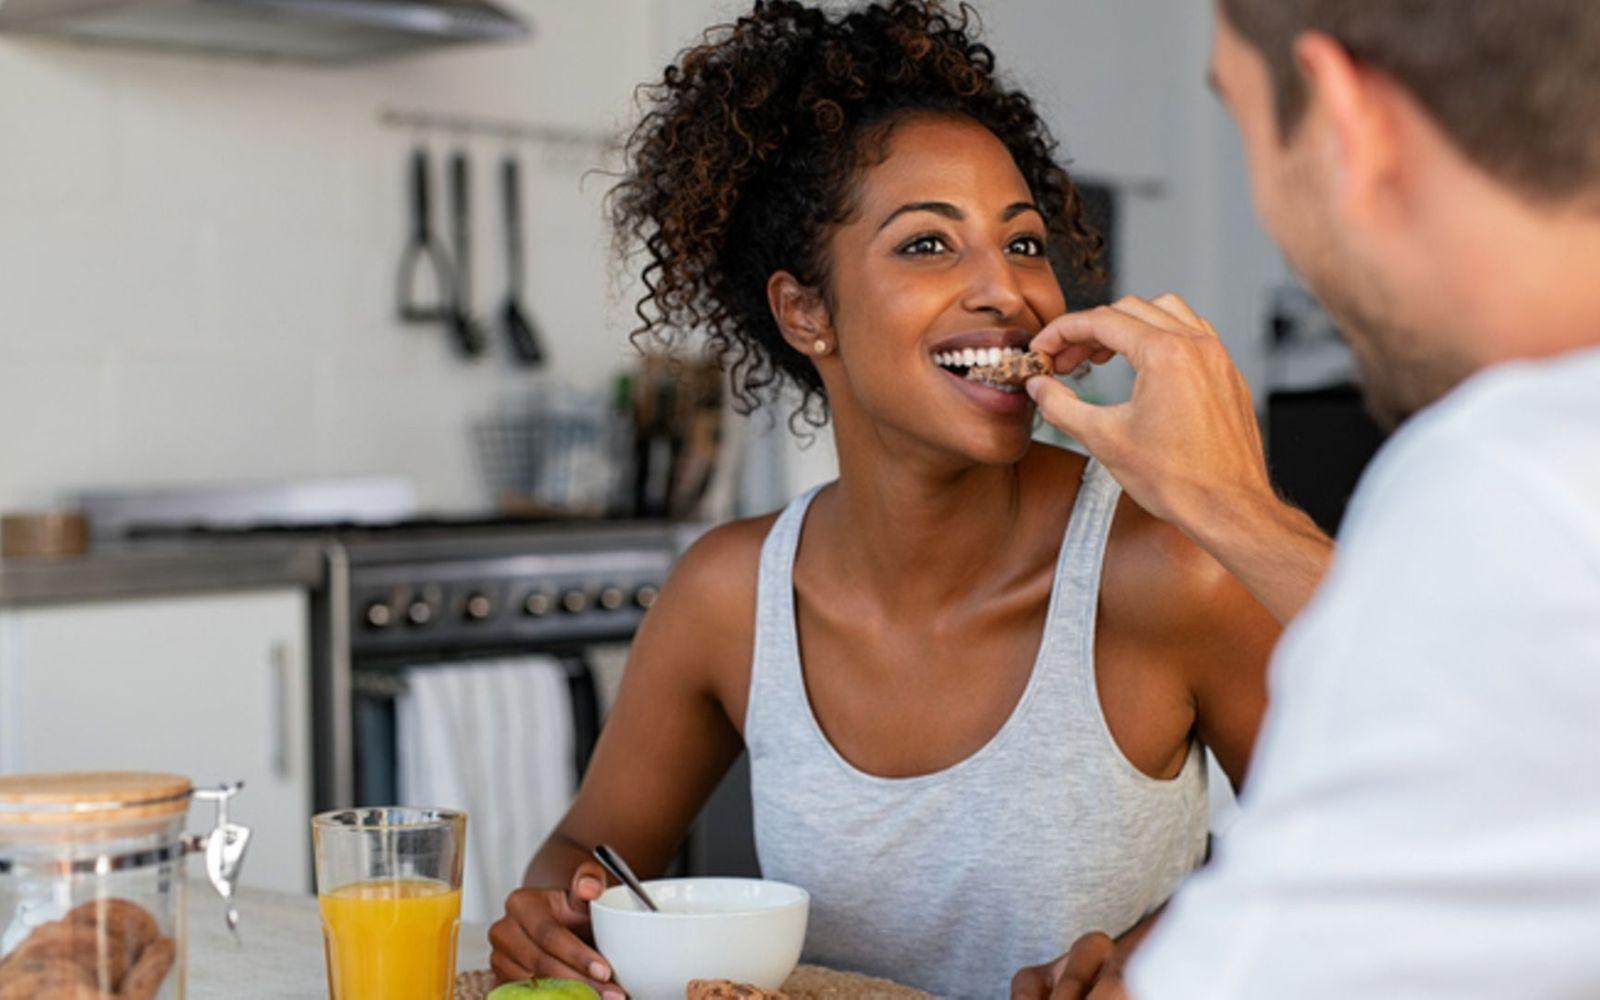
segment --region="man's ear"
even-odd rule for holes
[[[802,283],[789,272],[779,270],[770,276],[767,286],[769,307],[779,329],[786,341],[796,350],[808,356],[817,357],[831,353],[836,346],[835,338],[827,308],[820,290]]]
[[[1295,41],[1295,56],[1309,93],[1308,120],[1301,125],[1318,131],[1310,140],[1318,144],[1315,154],[1321,159],[1340,211],[1354,218],[1370,219],[1393,208],[1392,199],[1402,184],[1399,141],[1394,100],[1399,96],[1393,81],[1359,62],[1335,39],[1317,32],[1307,32]]]

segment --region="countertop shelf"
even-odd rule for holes
[[[260,540],[200,545],[172,544],[101,548],[81,556],[49,558],[0,558],[0,607],[40,605],[282,586],[319,587],[325,575],[324,547],[315,541]]]

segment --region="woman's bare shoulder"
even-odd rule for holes
[[[1277,624],[1231,573],[1180,529],[1154,516],[1124,495],[1120,500],[1104,564],[1101,599],[1105,614],[1114,615],[1120,625],[1157,642],[1194,644],[1201,640],[1278,633]]]
[[[1126,597],[1130,606],[1150,609],[1148,626],[1161,630],[1184,628],[1215,610],[1214,603],[1239,586],[1221,565],[1180,530],[1151,514],[1125,495],[1120,500],[1110,536],[1104,570],[1103,598],[1110,600]]]
[[[748,688],[750,659],[753,654],[757,580],[762,545],[777,513],[723,524],[704,533],[681,556],[637,635],[633,661],[656,673],[711,690],[738,726]]]
[[[677,561],[667,587],[697,597],[696,604],[708,601],[720,605],[728,603],[746,603],[753,611],[761,550],[768,533],[780,513],[776,512],[757,517],[742,519],[718,525],[699,536]]]

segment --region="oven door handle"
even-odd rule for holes
[[[271,644],[269,652],[269,714],[270,738],[269,765],[273,774],[282,781],[291,778],[290,755],[291,735],[289,731],[290,720],[289,707],[291,696],[289,688],[291,680],[289,648],[287,642],[277,641]]]

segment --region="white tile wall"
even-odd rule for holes
[[[117,49],[0,35],[0,509],[41,504],[81,486],[356,473],[394,473],[410,477],[429,506],[467,506],[483,501],[466,430],[470,417],[529,384],[510,365],[498,336],[495,356],[470,367],[457,361],[440,329],[401,326],[394,318],[396,267],[406,231],[406,158],[414,136],[378,127],[380,108],[449,110],[605,130],[625,121],[632,85],[654,67],[653,0],[509,0],[536,25],[533,40],[512,46],[458,50],[352,68],[325,69]],[[592,160],[522,147],[529,304],[549,342],[555,379],[597,385],[627,361],[627,313],[612,289],[599,206],[605,178],[582,178]],[[492,315],[505,292],[497,182],[502,142],[473,140],[476,312]],[[460,143],[442,136],[435,141],[435,230],[445,232],[443,156]]]

